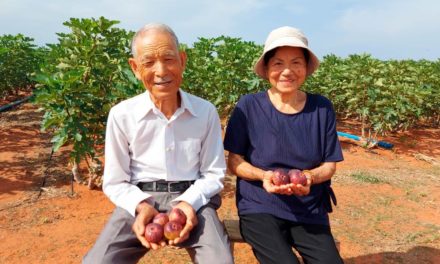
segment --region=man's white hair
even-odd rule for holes
[[[137,31],[132,40],[131,45],[131,49],[133,57],[135,57],[137,52],[136,45],[138,38],[144,34],[148,31],[154,29],[169,33],[174,40],[177,48],[179,48],[179,42],[177,37],[173,30],[168,26],[162,23],[150,23],[148,24],[147,24]]]

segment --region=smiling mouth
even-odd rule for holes
[[[171,83],[173,81],[169,80],[171,81],[166,81],[156,82],[153,84],[158,85],[166,85]]]

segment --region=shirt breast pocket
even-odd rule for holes
[[[177,167],[181,170],[186,171],[190,170],[199,163],[199,159],[201,148],[201,140],[199,139],[188,139],[183,141],[179,142],[176,143],[176,163]]]

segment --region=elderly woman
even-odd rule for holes
[[[330,229],[328,213],[332,210],[330,198],[336,203],[330,180],[336,169],[336,163],[343,160],[341,148],[337,137],[335,115],[331,102],[323,96],[301,91],[301,87],[307,77],[318,68],[319,62],[314,53],[309,49],[307,39],[300,30],[290,27],[281,27],[271,32],[266,40],[263,53],[256,63],[254,69],[257,75],[269,81],[271,87],[266,91],[243,96],[237,104],[229,120],[224,142],[225,148],[229,153],[228,166],[232,173],[238,176],[236,199],[240,221],[240,231],[245,241],[250,244],[256,257],[260,263],[300,263],[292,250],[292,246],[297,250],[306,263],[343,263],[337,249]],[[289,170],[293,169],[302,170],[308,180],[305,185],[289,183],[279,186],[274,183],[275,169]]]

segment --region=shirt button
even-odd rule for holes
[[[167,152],[171,151],[171,149],[172,148],[168,147],[166,149]]]

